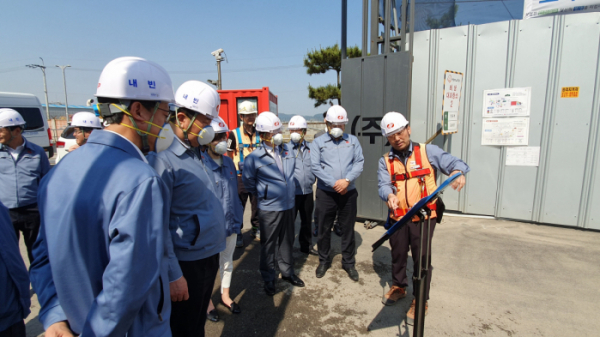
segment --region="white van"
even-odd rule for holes
[[[25,129],[23,134],[27,140],[43,148],[48,153],[49,159],[54,155],[54,150],[51,144],[51,133],[48,124],[46,113],[42,108],[41,104],[37,97],[33,94],[0,92],[0,108],[10,108],[20,112],[26,123]]]

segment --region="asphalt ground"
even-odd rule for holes
[[[425,323],[425,336],[600,336],[600,321],[598,312],[600,308],[600,232],[499,220],[445,216],[442,224],[437,226],[433,240],[433,276],[428,313]],[[357,269],[360,274],[360,282],[353,282],[342,269],[339,237],[332,234],[333,264],[322,280],[315,277],[319,257],[300,254],[297,239],[294,254],[296,273],[305,281],[306,287],[300,289],[280,280],[277,286],[278,293],[272,297],[265,295],[259,271],[260,243],[250,238],[248,225],[244,228],[245,248],[236,248],[231,293],[242,309],[242,314],[232,315],[219,301],[219,275],[212,296],[221,319],[216,323],[206,321],[206,336],[412,336],[412,327],[405,324],[405,314],[412,299],[412,284],[408,290],[409,296],[392,306],[382,306],[381,299],[391,286],[391,260],[389,244],[385,244],[372,254],[371,245],[385,232],[381,226],[367,230],[358,221],[355,226],[357,249]],[[36,316],[40,307],[32,290],[32,312],[26,320],[28,336],[43,336],[43,329]],[[21,241],[22,254],[27,261],[24,246]],[[409,271],[412,275],[412,262],[409,257]],[[244,222],[249,223],[247,211]],[[300,228],[297,220],[296,231]]]

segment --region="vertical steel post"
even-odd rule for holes
[[[411,107],[412,85],[412,79],[414,59],[413,51],[414,39],[414,30],[415,6],[414,0],[411,0],[410,7],[410,26],[409,33],[410,31],[409,43],[410,61],[409,76],[409,80],[407,102],[407,110],[406,117],[408,121],[410,121],[411,115]],[[403,0],[403,4],[406,0]],[[401,42],[404,44],[404,40]],[[406,27],[406,25],[403,26]]]
[[[401,39],[400,44],[401,42],[400,49],[402,51],[406,51],[406,28],[408,27],[406,22],[407,14],[406,16],[407,10],[407,5],[408,1],[406,0],[402,0],[401,9],[401,26],[402,24],[401,33]]]
[[[68,106],[67,94],[66,83],[66,79],[65,70],[67,67],[71,67],[70,65],[60,66],[61,65],[57,65],[55,66],[61,68],[63,76],[63,82],[65,98],[65,113],[67,125],[68,125],[69,121]]]
[[[368,1],[370,0],[363,0],[363,10],[362,37],[362,57],[366,57],[368,54],[368,32],[369,30],[368,25],[369,21],[368,12]]]
[[[341,58],[342,60],[347,58],[347,0],[342,0],[342,23],[341,21],[342,26],[341,47]]]
[[[221,70],[221,59],[217,60],[218,74],[218,90],[222,90]]]
[[[379,9],[379,0],[371,0],[371,34],[370,53],[372,55],[379,55],[378,44],[379,17],[378,13]]]
[[[391,19],[391,0],[385,0],[384,5],[384,35],[383,54],[388,54],[390,51],[390,41]]]

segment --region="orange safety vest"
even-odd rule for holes
[[[238,168],[237,174],[241,176],[241,171],[239,171],[239,161],[243,162],[246,157],[260,144],[260,138],[257,131],[255,131],[251,139],[244,130],[242,125],[239,128],[234,130],[233,135],[234,133],[237,145],[234,155],[233,161],[236,168]]]
[[[400,217],[396,217],[390,209],[390,218],[396,221],[406,214],[411,207],[421,199],[427,196],[438,188],[435,179],[435,172],[428,159],[424,144],[419,144],[413,143],[413,151],[411,155],[407,160],[408,165],[404,165],[398,158],[390,158],[388,153],[384,155],[387,169],[390,174],[393,185],[396,187]],[[437,217],[436,210],[437,198],[426,204],[431,211],[431,218]],[[415,216],[412,221],[419,221],[419,217]]]

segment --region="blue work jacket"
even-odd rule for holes
[[[172,336],[169,325],[171,304],[168,280],[168,261],[164,238],[168,236],[167,226],[170,204],[167,188],[154,169],[146,163],[144,156],[129,140],[111,131],[97,130],[90,135],[86,145],[66,156],[42,179],[38,193],[38,204],[41,216],[41,228],[33,250],[34,260],[30,269],[30,277],[41,306],[39,318],[46,329],[54,323],[67,319],[73,331],[84,336]]]
[[[429,162],[436,172],[441,172],[446,175],[447,175],[456,170],[466,173],[470,171],[470,167],[463,161],[442,150],[442,149],[435,145],[431,144],[427,144],[425,148]],[[391,180],[390,174],[387,169],[385,158],[382,156],[379,161],[378,166],[378,191],[380,198],[384,201],[388,201],[388,194],[396,194],[396,189]],[[389,153],[389,158],[397,158],[406,165],[406,160],[412,155],[413,149],[413,142],[411,142],[406,152],[399,156],[391,147]]]
[[[154,167],[166,185],[171,197],[171,207],[168,225],[176,258],[170,260],[170,281],[174,281],[182,276],[178,261],[195,261],[206,258],[219,253],[225,249],[225,217],[219,200],[215,197],[216,193],[212,181],[212,173],[204,164],[194,149],[185,147],[182,142],[175,138],[170,147],[158,154],[150,153],[147,157],[150,165]]]
[[[264,141],[260,147],[251,153],[245,160],[244,169],[242,173],[242,179],[244,186],[248,192],[258,197],[258,208],[265,211],[283,211],[291,209],[295,206],[295,184],[294,180],[295,164],[295,159],[287,144],[279,145],[283,169],[283,174],[281,173],[275,160],[266,150]]]
[[[291,141],[288,145],[291,149],[296,161],[294,179],[296,188],[295,189],[295,194],[300,195],[313,194],[313,185],[315,181],[315,176],[311,170],[311,159],[309,143],[303,140],[302,144],[295,144]]]
[[[19,249],[19,245],[7,208],[0,202],[0,331],[4,331],[13,325],[27,317],[30,312],[29,276]]]
[[[39,146],[27,141],[24,136],[24,148],[15,161],[12,155],[7,150],[5,145],[0,145],[0,200],[7,208],[11,209],[25,206],[37,203],[37,194],[40,181],[50,170],[50,164],[47,156],[44,150]]]
[[[355,136],[344,133],[339,140],[334,140],[328,132],[314,139],[311,145],[311,166],[313,174],[318,178],[317,187],[326,191],[335,192],[333,188],[337,180],[344,179],[350,180],[350,184],[347,188],[348,191],[355,189],[354,181],[358,178],[363,170],[364,159],[359,141]]]
[[[225,223],[226,237],[235,234],[241,234],[241,228],[243,221],[243,207],[238,192],[237,176],[235,166],[232,159],[223,155],[223,163],[220,167],[211,157],[206,151],[202,156],[206,166],[213,172],[214,184],[216,195],[222,206],[225,216]]]

